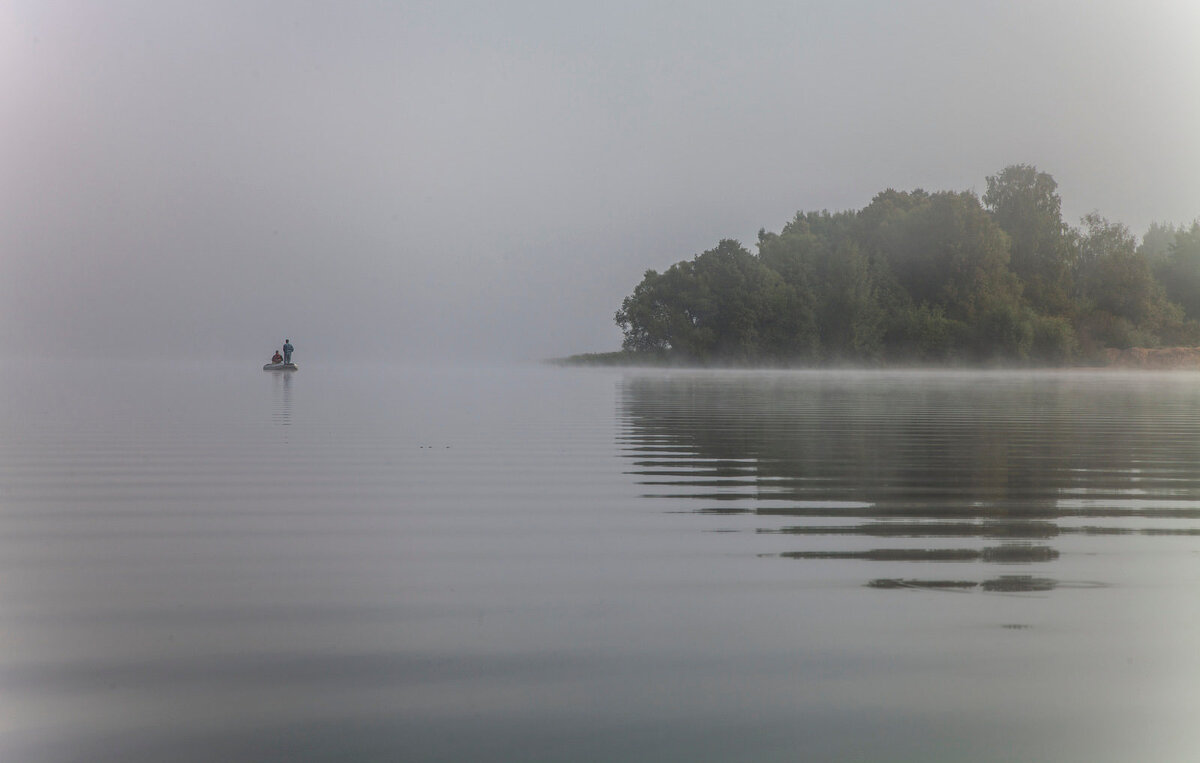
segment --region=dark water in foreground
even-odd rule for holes
[[[496,370],[325,369],[310,364],[291,376],[274,375],[245,367],[6,365],[0,380],[0,761],[366,760],[587,761],[993,760],[1192,761],[1200,751],[1200,374],[671,373],[539,368]]]

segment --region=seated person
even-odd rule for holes
[[[271,364],[277,364],[282,363],[283,357],[277,349],[271,359]]]

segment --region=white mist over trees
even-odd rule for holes
[[[1097,358],[1105,348],[1200,343],[1200,223],[1189,227],[1153,226],[1141,247],[1127,228],[1092,213],[1077,230],[1063,221],[1056,180],[1031,165],[1020,164],[989,177],[982,199],[971,192],[883,191],[859,211],[798,213],[779,233],[759,232],[757,255],[732,239],[659,273],[651,269],[615,314],[626,352],[697,362],[976,362],[1061,363]]]

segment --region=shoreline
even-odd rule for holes
[[[771,363],[758,364],[727,363],[695,363],[668,356],[627,352],[623,350],[599,353],[585,353],[546,360],[547,364],[563,366],[690,369],[795,370],[886,370],[907,369],[930,370],[1105,370],[1200,371],[1200,347],[1134,348],[1106,348],[1102,359],[1063,365],[980,363],[908,364],[900,363],[850,364],[827,363],[813,364]]]

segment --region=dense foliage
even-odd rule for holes
[[[884,191],[859,211],[798,213],[779,233],[759,232],[756,254],[732,239],[660,273],[650,269],[614,316],[624,335],[624,353],[693,362],[777,363],[976,362],[1067,363],[1098,357],[1105,348],[1200,343],[1200,222],[1189,228],[1155,224],[1139,244],[1126,227],[1089,214],[1079,230],[1063,223],[1056,181],[1030,165],[1013,165],[988,178],[982,199],[969,192]]]

